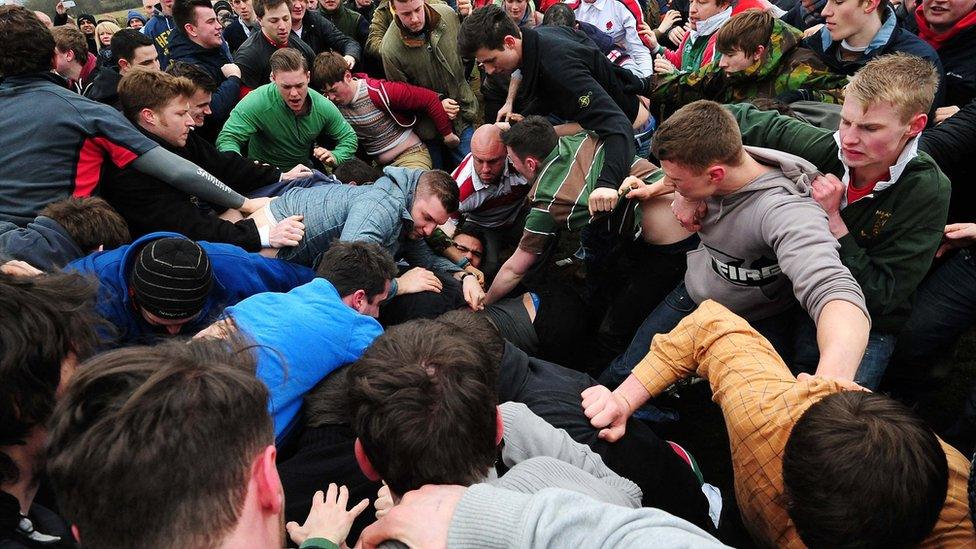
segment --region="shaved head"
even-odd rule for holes
[[[485,124],[478,127],[473,133],[471,140],[471,148],[488,153],[496,149],[504,149],[504,145],[501,138],[501,129],[497,126],[493,124]]]
[[[507,150],[501,138],[501,129],[493,124],[486,124],[477,128],[473,133],[470,146],[475,171],[482,182],[488,185],[498,184],[507,164]]]

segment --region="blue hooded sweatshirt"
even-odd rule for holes
[[[329,374],[347,364],[354,362],[383,330],[374,318],[360,314],[343,302],[336,289],[328,280],[318,278],[287,293],[263,293],[248,298],[226,310],[226,315],[233,319],[239,331],[257,346],[257,377],[267,385],[270,393],[268,407],[273,418],[276,442],[280,442],[290,429],[303,404],[303,396]]]
[[[225,65],[233,62],[228,46],[225,41],[220,47],[207,49],[191,41],[181,29],[175,29],[169,34],[168,49],[169,61],[182,61],[197,66],[211,76],[218,87],[212,94],[211,105],[212,113],[207,122],[221,124],[227,118],[239,99],[241,86],[241,80],[237,77],[225,78],[221,69]]]
[[[256,253],[249,253],[234,245],[199,241],[200,245],[210,258],[214,278],[211,293],[198,316],[182,328],[181,334],[191,336],[209,325],[222,313],[225,307],[233,305],[250,296],[263,292],[286,292],[313,279],[315,273],[308,268],[275,259],[266,258]],[[165,331],[146,322],[132,300],[129,284],[132,267],[138,252],[150,241],[168,237],[187,238],[177,233],[157,232],[145,235],[132,243],[114,250],[98,252],[69,263],[65,270],[94,276],[99,280],[98,313],[117,328],[117,345],[150,344],[167,335]]]

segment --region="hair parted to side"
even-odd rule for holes
[[[116,66],[121,58],[131,63],[135,56],[135,50],[140,47],[153,45],[152,39],[135,29],[122,29],[113,35],[111,43],[112,57]]]
[[[344,58],[337,52],[330,51],[320,53],[315,57],[311,79],[311,84],[315,90],[320,91],[327,87],[343,80],[348,69],[348,64]]]
[[[502,133],[502,142],[516,154],[520,160],[524,160],[531,156],[541,161],[547,157],[558,144],[558,137],[552,125],[546,118],[536,115],[526,117],[518,123],[512,124],[510,128]]]
[[[21,6],[6,5],[0,7],[0,77],[4,78],[18,75],[51,71],[55,44],[52,33],[37,17],[34,13]]]
[[[189,98],[195,93],[196,86],[189,79],[173,76],[163,72],[155,71],[140,67],[134,67],[121,78],[118,87],[119,99],[122,107],[123,113],[131,122],[137,123],[140,113],[144,108],[159,112],[174,98],[182,97]]]
[[[787,509],[801,539],[809,548],[870,548],[915,547],[932,531],[946,499],[948,482],[948,468],[945,453],[932,429],[906,406],[886,396],[864,391],[846,391],[827,396],[809,408],[796,423],[786,444],[782,469]]]
[[[217,90],[218,85],[214,79],[205,71],[200,66],[182,61],[170,61],[167,66],[165,72],[173,76],[186,78],[192,82],[196,88],[212,94]]]
[[[483,48],[491,50],[502,50],[504,37],[509,36],[520,38],[521,34],[518,28],[501,7],[490,3],[485,6],[475,10],[463,20],[458,37],[458,46],[461,57],[468,59],[474,59],[478,50]]]
[[[80,362],[94,353],[100,342],[96,329],[107,326],[94,310],[98,282],[76,273],[59,273],[30,277],[0,274],[0,383],[0,446],[14,446],[25,443],[32,428],[47,422],[54,409],[57,390],[62,381],[62,364],[73,352]],[[0,483],[7,484],[16,481],[21,473],[8,455],[0,451]]]
[[[459,191],[457,183],[450,174],[442,170],[429,170],[422,174],[418,182],[415,194],[418,196],[433,196],[437,197],[447,213],[450,214],[456,212],[459,206]]]
[[[374,468],[396,494],[400,495],[427,484],[452,484],[469,485],[483,479],[496,459],[496,389],[486,375],[490,359],[481,347],[470,340],[473,336],[459,333],[455,326],[434,320],[415,320],[390,328],[375,341],[349,370],[349,406],[353,428]]]
[[[275,8],[281,5],[288,5],[288,0],[253,0],[253,9],[255,14],[259,19],[264,17],[267,10]]]
[[[292,48],[280,48],[271,55],[269,63],[272,73],[299,71],[307,72],[308,68],[306,59],[300,52]]]
[[[715,164],[739,165],[743,147],[740,133],[736,119],[724,108],[714,101],[700,100],[686,105],[679,109],[660,126],[655,133],[652,142],[652,153],[661,161],[670,161],[680,165],[695,169],[700,172]]]
[[[54,412],[51,422],[48,469],[61,511],[79,529],[87,547],[212,547],[235,527],[244,505],[251,465],[258,454],[274,442],[272,422],[267,412],[268,392],[264,384],[256,378],[254,356],[224,339],[204,339],[168,342],[154,347],[131,347],[100,354],[83,365]],[[118,506],[118,494],[139,494]]]
[[[920,57],[900,52],[875,57],[853,75],[844,91],[845,100],[856,100],[865,110],[872,104],[883,102],[889,103],[895,107],[904,122],[908,122],[913,116],[929,112],[939,83],[938,72],[932,63]]]
[[[54,27],[51,31],[55,41],[55,46],[58,51],[65,53],[72,51],[77,62],[84,65],[87,60],[88,51],[87,40],[85,36],[78,28],[64,25]]]
[[[715,48],[723,55],[732,55],[735,51],[740,50],[748,56],[754,55],[760,46],[766,46],[768,51],[774,25],[774,18],[770,13],[756,9],[749,9],[730,18],[717,32]]]
[[[64,228],[73,241],[86,253],[94,252],[101,245],[108,251],[131,242],[131,237],[126,221],[101,197],[71,197],[47,205],[38,215],[51,218]]]
[[[372,184],[383,176],[382,170],[356,157],[352,157],[338,164],[332,174],[343,183],[350,184],[361,185]]]
[[[323,255],[316,269],[317,274],[331,283],[343,298],[361,289],[365,291],[367,299],[371,300],[386,289],[386,284],[397,276],[398,270],[391,254],[377,243],[356,241],[346,242],[336,240]]]

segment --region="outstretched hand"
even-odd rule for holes
[[[317,491],[313,496],[311,509],[305,523],[301,525],[293,521],[286,524],[287,533],[296,544],[301,545],[307,538],[325,538],[338,545],[343,545],[354,521],[369,505],[369,499],[364,499],[351,509],[346,510],[349,494],[346,486],[338,487],[333,482],[325,495],[322,491]]]

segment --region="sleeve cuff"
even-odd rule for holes
[[[659,395],[672,384],[667,382],[657,373],[655,365],[655,356],[651,354],[649,349],[648,354],[633,368],[632,373],[653,398]]]
[[[840,249],[839,253],[842,258],[857,255],[863,251],[857,243],[852,234],[849,232],[838,240],[840,245]]]
[[[448,547],[489,548],[508,547],[518,536],[525,509],[531,496],[500,488],[494,487],[487,484],[478,484],[469,488],[459,502],[452,518],[448,534]]]
[[[258,232],[261,244],[262,247],[267,248],[271,247],[270,242],[270,226],[264,226],[258,228]]]
[[[308,538],[300,545],[300,549],[339,549],[339,545],[325,538],[315,537],[317,538]]]

